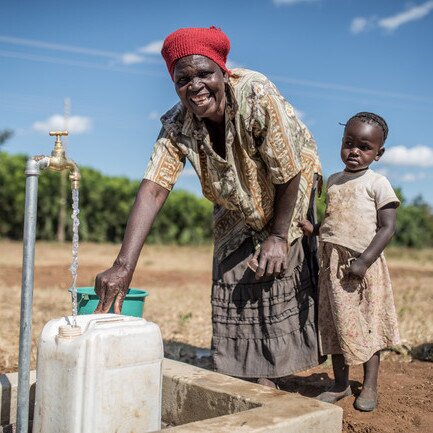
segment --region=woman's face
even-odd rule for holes
[[[174,81],[176,91],[182,103],[186,108],[194,113],[197,117],[207,119],[219,123],[224,121],[224,113],[226,101],[225,94],[225,80],[227,76],[215,62],[205,56],[197,55],[191,55],[180,59],[176,62],[174,70]]]

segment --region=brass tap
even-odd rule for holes
[[[78,189],[80,180],[80,173],[77,164],[72,160],[66,157],[65,152],[62,146],[61,136],[67,136],[69,131],[50,131],[49,134],[51,136],[56,136],[55,146],[49,158],[49,164],[48,168],[55,171],[62,171],[66,169],[70,171],[69,178],[72,185],[72,189]]]

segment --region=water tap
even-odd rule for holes
[[[60,137],[68,135],[68,131],[50,131],[49,134],[51,136],[56,136],[55,146],[49,158],[49,163],[48,168],[55,171],[62,171],[66,169],[70,171],[69,177],[72,185],[72,189],[78,189],[80,180],[80,173],[77,164],[72,160],[66,157],[64,149]]]

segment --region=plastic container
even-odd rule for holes
[[[76,316],[78,328],[72,326],[72,316],[52,320],[46,324],[40,336],[38,348],[36,397],[33,433],[143,433],[161,429],[161,409],[163,345],[159,326],[144,319],[120,315],[106,314]]]
[[[140,289],[130,288],[123,302],[121,314],[130,316],[139,317],[143,316],[145,298],[150,294],[148,292]],[[99,303],[99,299],[94,290],[94,287],[78,287],[77,291],[78,315],[88,314],[92,314]],[[110,313],[114,313],[114,302],[109,311]],[[70,293],[71,289],[69,289]]]

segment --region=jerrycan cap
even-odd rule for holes
[[[81,328],[80,326],[64,325],[60,325],[58,331],[58,337],[61,338],[71,339],[81,335],[82,333]]]

